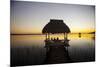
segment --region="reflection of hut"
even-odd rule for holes
[[[51,19],[49,23],[47,24],[45,24],[47,25],[43,28],[42,33],[46,35],[45,45],[47,53],[47,56],[49,56],[49,60],[51,63],[56,62],[57,62],[58,59],[58,62],[60,57],[60,60],[63,60],[64,63],[66,60],[66,57],[64,55],[67,54],[66,56],[67,56],[67,60],[68,58],[68,51],[66,54],[66,49],[64,48],[69,46],[69,42],[68,44],[69,40],[67,38],[67,34],[70,33],[70,29],[69,28],[63,21],[64,20]],[[57,40],[59,39],[56,40],[52,40],[54,41],[50,40],[50,34],[57,34],[58,33],[63,33],[64,35],[64,39],[62,40]],[[57,55],[59,58],[55,60],[57,61],[54,61],[51,57],[52,55],[55,59],[55,56]],[[59,55],[57,54],[55,53],[58,53],[56,52],[61,52],[61,55]],[[61,57],[62,55],[63,57],[64,58]],[[65,57],[65,60],[62,59],[64,59]],[[59,61],[61,62],[63,61]],[[55,55],[53,54],[56,54]]]

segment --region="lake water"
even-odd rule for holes
[[[17,64],[22,65],[20,64],[24,65],[28,65],[31,64],[35,65],[39,64],[43,64],[44,61],[46,56],[46,50],[44,46],[45,46],[45,41],[44,43],[45,37],[45,35],[11,35],[11,64],[14,65],[19,65]],[[69,43],[70,47],[68,49],[70,58],[75,62],[81,62],[90,61],[94,61],[95,59],[95,38],[94,40],[95,35],[93,34],[82,34],[80,38],[79,35],[80,34],[69,34],[68,37],[69,41],[70,39]],[[63,35],[61,34],[57,35],[51,35],[51,37],[59,37],[59,39],[63,39]]]

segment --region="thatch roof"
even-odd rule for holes
[[[64,20],[52,19],[51,19],[49,23],[45,25],[45,26],[42,31],[42,33],[53,33],[51,34],[58,33],[69,33],[70,31],[69,27],[62,21]]]

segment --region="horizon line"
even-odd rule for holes
[[[44,35],[46,34],[40,33],[12,33],[9,35]],[[88,33],[84,32],[75,32],[77,33],[71,32],[73,33],[67,33],[70,34],[75,34],[79,33],[86,34],[95,34],[95,32],[86,32]],[[64,34],[62,33],[57,33],[60,34]]]

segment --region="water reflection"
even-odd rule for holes
[[[45,60],[46,56],[46,49],[44,48],[45,44],[44,42],[45,38],[45,35],[11,35],[11,61],[12,65],[23,65],[27,64],[26,65],[30,64],[34,65],[39,64],[43,64]],[[69,34],[68,36],[70,47],[68,48],[69,52],[69,55],[74,62],[83,61],[94,61],[95,59],[95,47],[94,34],[81,34],[81,38],[78,37],[78,34]],[[55,37],[59,36],[60,39],[64,39],[63,38],[62,34],[57,34],[59,35],[51,35],[51,37]]]

